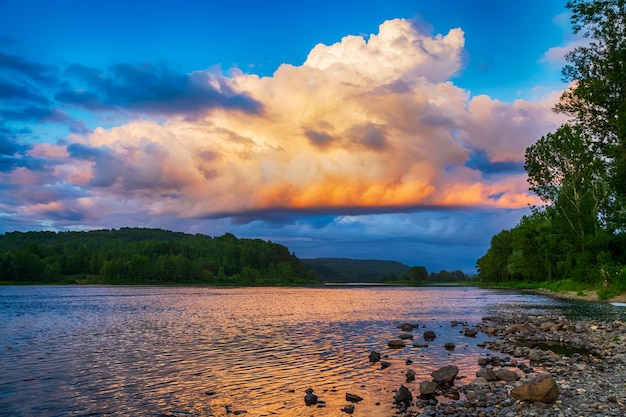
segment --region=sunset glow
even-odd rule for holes
[[[167,37],[126,17],[114,17],[125,9],[120,2],[107,2],[105,11],[89,10],[89,2],[65,1],[48,18],[58,18],[56,26],[44,18],[48,5],[33,11],[32,1],[1,1],[0,68],[0,232],[19,230],[82,230],[100,228],[155,227],[214,235],[230,232],[240,237],[257,237],[284,243],[300,257],[345,257],[391,259],[434,270],[459,268],[472,272],[474,260],[484,252],[492,234],[515,225],[536,199],[528,190],[523,167],[525,148],[564,121],[550,110],[566,86],[560,83],[559,53],[577,42],[563,25],[564,2],[531,1],[516,9],[499,3],[473,11],[472,5],[457,1],[429,2],[392,1],[378,9],[373,2],[346,2],[333,13],[332,2],[320,2],[318,11],[298,10],[271,4],[263,28],[288,26],[293,33],[275,34],[277,41],[258,46],[258,28],[249,21],[260,6],[232,7],[193,2],[185,14],[173,2],[170,22],[167,9],[141,10],[144,17],[170,33]],[[302,21],[310,18],[330,26],[331,40]],[[97,17],[91,32],[82,20],[92,12]],[[246,50],[234,35],[234,31],[250,42]],[[252,54],[261,47],[266,61]],[[249,52],[251,61],[234,61]],[[226,34],[225,22],[235,22]],[[534,21],[519,22],[525,15]]]

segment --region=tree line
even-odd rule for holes
[[[257,239],[240,239],[229,233],[217,238],[199,234],[194,235],[157,229],[133,228],[123,228],[118,230],[101,230],[82,232],[10,232],[0,236],[0,281],[7,282],[40,283],[91,283],[114,284],[165,284],[198,283],[214,285],[294,285],[314,282],[312,273],[307,274],[298,258],[282,245]]]
[[[582,35],[588,42],[567,53],[563,76],[571,86],[561,97],[554,110],[569,117],[567,122],[526,149],[524,166],[528,176],[529,189],[545,204],[531,208],[531,213],[523,217],[517,226],[494,235],[487,253],[477,261],[479,277],[482,282],[566,282],[583,288],[596,287],[608,293],[626,291],[624,276],[626,272],[626,0],[572,0],[567,3],[574,33]]]

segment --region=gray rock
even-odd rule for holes
[[[498,379],[495,372],[490,368],[482,368],[476,372],[476,376],[482,378],[483,378],[487,381],[494,381]]]
[[[454,380],[458,374],[459,370],[457,366],[452,365],[448,365],[441,368],[437,370],[432,372],[431,375],[437,384],[450,384],[454,382]]]
[[[403,333],[399,335],[398,338],[402,340],[412,340],[414,337],[414,335],[410,333]]]
[[[395,402],[398,404],[403,404],[408,407],[411,403],[413,398],[411,392],[403,385],[401,385],[394,398]]]
[[[341,411],[347,414],[353,414],[354,412],[355,406],[353,405],[347,405],[341,409]]]
[[[507,381],[515,381],[519,379],[519,375],[515,372],[507,369],[498,369],[494,371],[494,372],[498,380]]]

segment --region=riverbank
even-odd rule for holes
[[[422,381],[419,386],[421,391],[413,406],[404,409],[401,415],[405,417],[422,416],[459,416],[504,417],[528,416],[539,417],[616,417],[626,415],[626,322],[617,320],[608,322],[590,319],[572,320],[560,315],[507,314],[503,311],[495,315],[486,317],[472,329],[491,337],[482,345],[486,350],[486,354],[477,359],[480,368],[476,375],[456,377],[452,384],[431,386],[431,393],[436,394],[436,398],[423,394],[432,381]],[[433,383],[437,378],[433,372]]]

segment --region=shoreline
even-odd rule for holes
[[[503,417],[531,416],[536,417],[617,417],[626,415],[626,320],[570,319],[560,314],[531,314],[500,311],[491,316],[484,317],[473,329],[490,337],[481,347],[486,349],[485,354],[478,358],[479,371],[456,385],[437,385],[435,397],[422,394],[427,381],[420,382],[414,405],[400,410],[402,417],[428,416],[433,417],[456,416]],[[456,400],[440,402],[436,399],[454,398]]]

